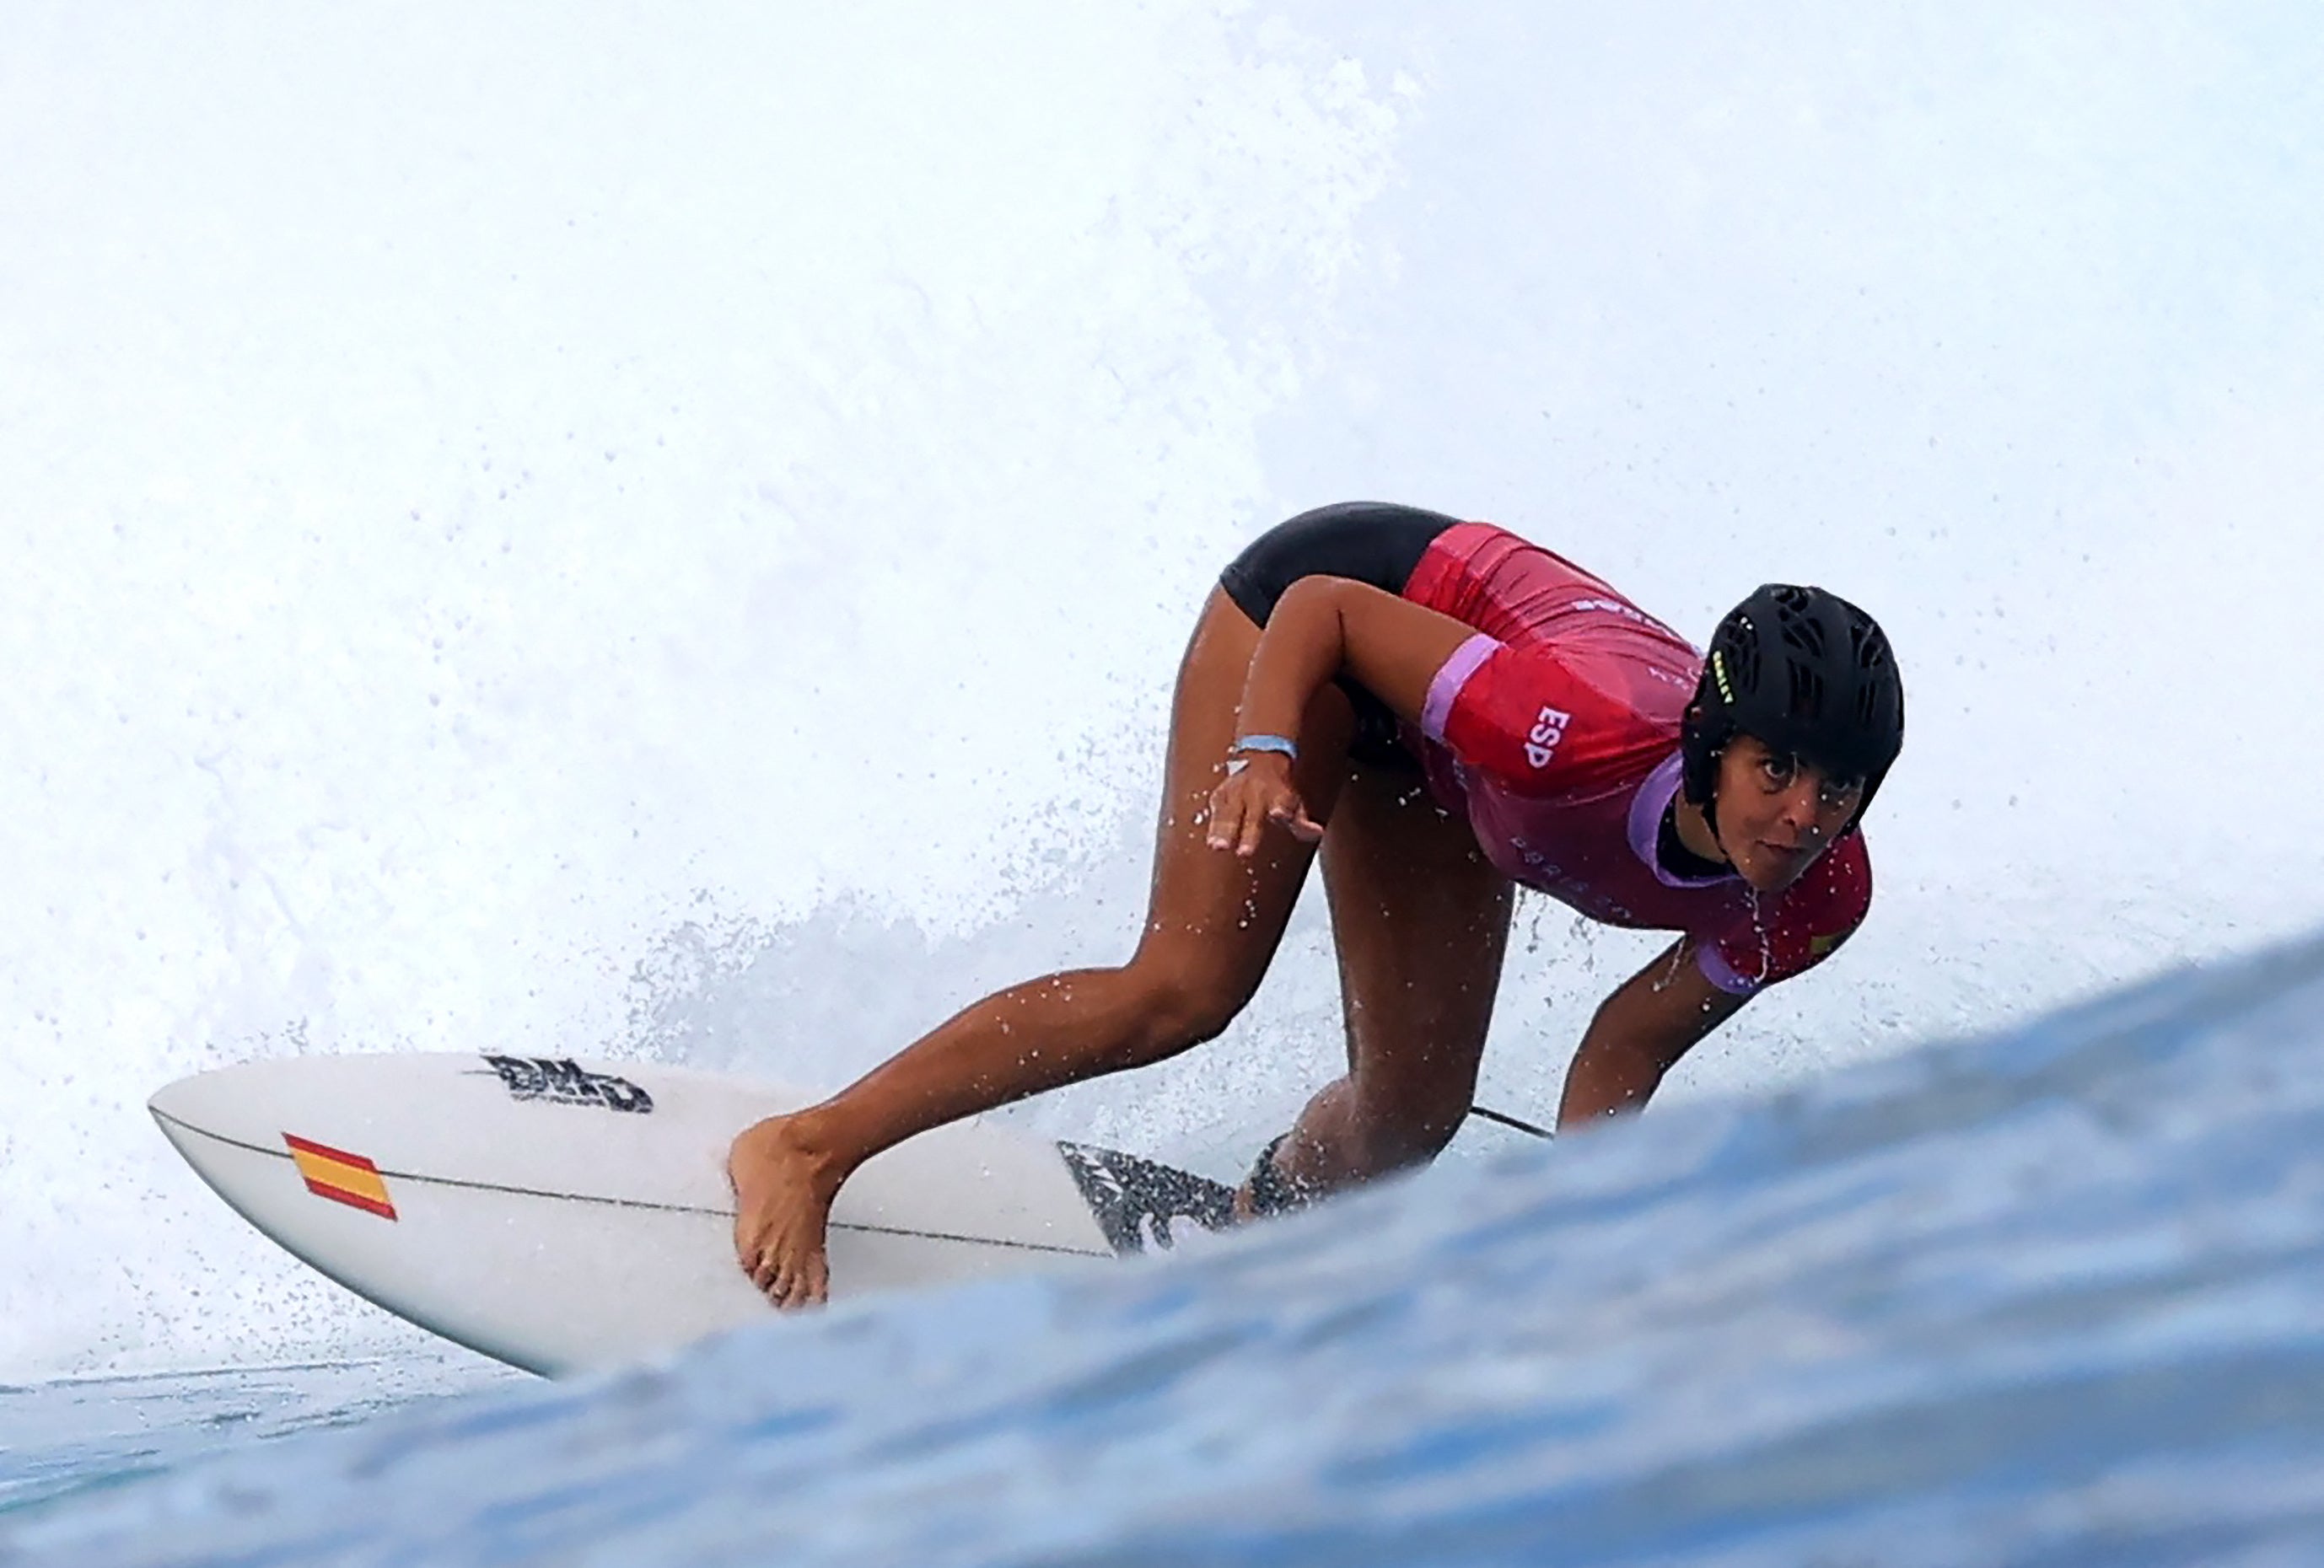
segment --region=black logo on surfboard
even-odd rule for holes
[[[1223,1185],[1148,1160],[1110,1150],[1062,1142],[1056,1145],[1100,1227],[1117,1252],[1126,1254],[1167,1250],[1174,1246],[1173,1222],[1189,1221],[1205,1230],[1222,1230],[1232,1223],[1232,1191]]]
[[[649,1114],[654,1107],[647,1090],[618,1076],[589,1072],[569,1059],[557,1059],[485,1054],[483,1059],[496,1071],[513,1099],[597,1107],[619,1113]]]

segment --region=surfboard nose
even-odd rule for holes
[[[318,1068],[327,1073],[327,1062],[351,1059],[304,1057],[255,1060],[206,1069],[168,1083],[148,1096],[148,1110],[158,1118],[197,1125],[248,1120],[261,1102],[279,1102],[284,1096],[323,1088],[327,1094],[338,1087],[317,1084]]]
[[[248,1103],[255,1087],[254,1072],[278,1064],[262,1062],[242,1064],[193,1074],[169,1083],[149,1096],[146,1108],[182,1155],[188,1149],[186,1134],[189,1129],[232,1125],[249,1120]]]
[[[202,1096],[201,1081],[212,1074],[196,1074],[169,1083],[149,1096],[147,1108],[167,1133],[172,1122],[182,1122],[191,1115],[198,1114],[197,1105]]]

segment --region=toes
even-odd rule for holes
[[[825,1299],[827,1277],[823,1258],[814,1257],[800,1264],[771,1268],[767,1270],[768,1279],[762,1288],[771,1302],[780,1310],[794,1311],[818,1304]]]

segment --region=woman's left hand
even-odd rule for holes
[[[1323,838],[1325,827],[1311,819],[1292,780],[1290,759],[1269,752],[1237,760],[1242,762],[1215,788],[1211,798],[1208,842],[1213,848],[1231,848],[1245,858],[1257,852],[1264,828],[1270,821],[1280,823],[1299,841],[1314,844]]]

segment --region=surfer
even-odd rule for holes
[[[1764,987],[1812,967],[1858,929],[1872,895],[1860,818],[1902,747],[1903,689],[1887,639],[1868,614],[1820,588],[1766,584],[1718,623],[1707,657],[1598,577],[1500,527],[1392,504],[1349,503],[1305,513],[1264,534],[1228,567],[1204,608],[1177,674],[1149,907],[1135,952],[1123,967],[1052,974],[979,1001],[825,1102],[748,1128],[729,1152],[741,1266],[778,1307],[825,1298],[826,1218],[840,1187],[864,1160],[924,1130],[1060,1086],[1167,1059],[1221,1033],[1255,993],[1319,852],[1341,974],[1349,1064],[1258,1157],[1235,1201],[1243,1216],[1283,1211],[1345,1186],[1433,1160],[1469,1114],[1519,884],[1545,892],[1597,922],[1677,933],[1673,944],[1599,1005],[1568,1068],[1557,1122],[1565,1130],[1645,1105],[1671,1066]]]

